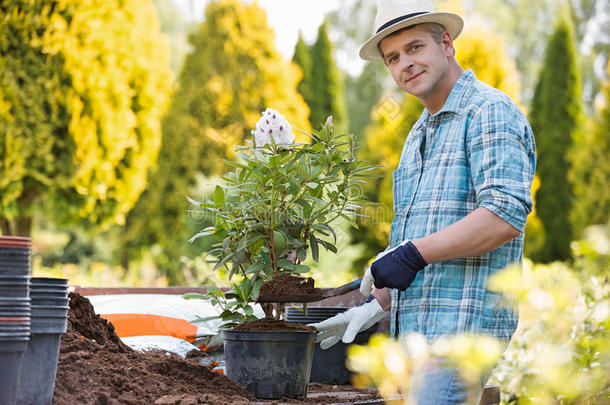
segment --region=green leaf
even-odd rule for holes
[[[309,266],[305,265],[296,265],[294,270],[293,271],[293,272],[298,273],[305,273],[309,272],[310,268]]]
[[[265,267],[267,265],[263,262],[255,262],[246,269],[245,274],[250,274],[257,273]]]
[[[261,286],[263,285],[264,281],[262,278],[255,280],[252,290],[251,297],[253,301],[256,301],[258,299],[260,291]]]
[[[318,187],[318,183],[312,182],[307,182],[305,185],[311,189],[316,189]]]
[[[225,201],[225,196],[223,188],[221,186],[217,185],[215,189],[214,196],[214,200],[215,206],[219,208],[223,206]]]
[[[280,258],[278,261],[278,266],[287,270],[292,270],[295,268],[295,264],[289,260],[284,258]]]
[[[199,323],[203,323],[207,322],[211,320],[219,319],[222,318],[218,315],[214,315],[216,316],[202,317],[197,317],[194,319],[189,321],[190,323],[195,324]]]
[[[314,260],[314,261],[318,262],[319,256],[319,249],[317,240],[313,234],[309,237],[311,252],[312,250],[312,256]]]
[[[276,230],[273,231],[274,241],[274,249],[276,253],[280,253],[284,251],[286,249],[287,245],[287,239],[283,232]]]
[[[211,296],[206,295],[198,293],[185,293],[187,294],[183,294],[182,298],[189,300],[190,299],[197,299],[208,300],[212,298]]]
[[[248,316],[253,315],[253,308],[249,305],[244,308],[245,315],[246,314]]]

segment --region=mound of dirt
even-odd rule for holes
[[[265,282],[260,289],[260,295],[274,296],[285,295],[307,295],[319,293],[321,294],[321,290],[314,288],[314,279],[310,277],[306,278],[284,274],[276,277],[273,280]]]
[[[162,351],[136,352],[121,342],[112,325],[94,313],[92,305],[87,299],[77,294],[71,293],[67,333],[62,338],[53,403],[57,405],[80,404],[249,404],[253,399],[246,390],[228,378],[213,371],[208,367],[194,364],[177,356]]]

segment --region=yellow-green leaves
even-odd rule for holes
[[[0,143],[5,144],[4,138],[19,140],[18,149],[3,151],[0,169],[14,173],[10,184],[0,184],[0,192],[4,197],[0,209],[0,215],[7,220],[17,217],[31,215],[31,205],[44,195],[46,208],[57,219],[64,222],[80,222],[83,218],[96,225],[124,222],[124,217],[145,187],[148,171],[156,159],[161,140],[160,119],[168,100],[170,76],[167,42],[160,32],[154,9],[149,0],[104,1],[98,0],[65,0],[51,7],[44,1],[37,0],[28,2],[7,1],[0,24],[0,57],[3,61],[0,98],[11,105],[7,108],[0,108]],[[11,157],[16,154],[21,158],[16,161]]]

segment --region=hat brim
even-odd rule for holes
[[[378,48],[379,42],[387,36],[396,31],[413,25],[425,23],[437,23],[445,27],[453,39],[457,38],[461,32],[464,24],[462,18],[456,14],[444,12],[432,12],[406,19],[388,27],[371,37],[360,49],[359,56],[363,59],[368,61],[383,60]]]

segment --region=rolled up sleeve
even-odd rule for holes
[[[467,146],[471,175],[478,205],[486,208],[518,230],[523,232],[527,218],[533,207],[533,201],[531,195],[531,186],[534,176],[536,160],[534,139],[530,126],[520,112],[512,108],[508,104],[496,101],[484,104],[471,123],[467,138]]]

